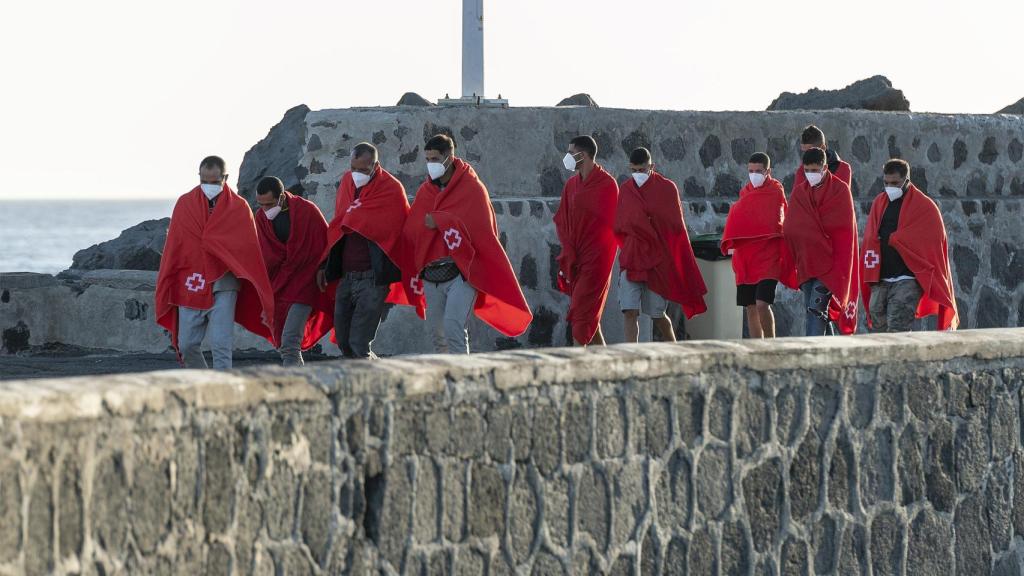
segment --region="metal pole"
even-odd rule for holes
[[[463,0],[462,37],[462,85],[463,97],[484,98],[484,55],[483,32],[483,0]]]

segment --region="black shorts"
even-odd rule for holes
[[[766,279],[754,284],[742,284],[737,286],[737,296],[736,300],[738,306],[747,306],[754,305],[757,301],[761,301],[770,305],[774,304],[777,285],[779,281],[772,279]]]

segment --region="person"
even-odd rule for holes
[[[708,310],[703,297],[707,290],[688,237],[677,186],[655,170],[650,151],[640,146],[632,151],[629,158],[631,177],[620,185],[613,229],[620,247],[619,301],[624,317],[625,342],[638,342],[640,312],[651,318],[654,326],[663,341],[676,341],[672,324],[666,312],[668,300],[680,304],[687,319]]]
[[[440,134],[429,138],[424,147],[428,177],[418,189],[403,233],[413,247],[413,267],[424,287],[426,302],[426,318],[436,352],[466,354],[470,352],[467,325],[470,312],[505,336],[515,337],[525,332],[533,317],[505,251],[499,240],[496,220],[486,187],[469,164],[456,156],[456,144],[448,135]]]
[[[199,346],[207,337],[215,369],[231,369],[233,357],[233,326],[236,321],[249,331],[274,343],[274,295],[260,249],[254,218],[250,206],[227,185],[228,176],[224,159],[211,155],[202,160],[199,168],[200,184],[179,198],[173,210],[159,270],[155,295],[155,321],[170,333],[172,345],[186,368],[207,368],[207,362]]]
[[[747,164],[748,182],[739,192],[739,199],[729,210],[721,243],[722,254],[731,254],[737,289],[737,305],[745,309],[749,338],[774,338],[776,333],[773,309],[777,286],[780,281],[791,288],[797,289],[795,268],[783,235],[783,229],[788,205],[782,183],[772,177],[770,157],[762,152],[757,152],[750,157]]]
[[[352,148],[350,170],[342,175],[336,197],[334,215],[328,228],[326,248],[320,258],[321,268],[316,277],[321,291],[334,294],[333,320],[335,339],[343,356],[347,358],[376,358],[372,347],[388,303],[414,305],[422,318],[422,287],[417,283],[409,283],[410,274],[403,283],[403,268],[410,269],[411,252],[401,233],[410,209],[403,185],[380,165],[377,148],[363,141]]]
[[[935,202],[913,184],[910,178],[910,164],[900,159],[891,159],[883,165],[884,190],[873,201],[864,235],[862,256],[860,261],[862,289],[869,327],[875,332],[903,332],[912,330],[913,319],[937,314],[937,327],[941,330],[956,330],[959,321],[948,255],[946,232],[941,212]]]
[[[852,187],[852,166],[839,157],[838,153],[828,147],[825,135],[821,129],[814,125],[809,125],[801,132],[800,147],[801,155],[812,148],[820,148],[826,152],[827,165],[830,173]],[[794,186],[806,180],[802,167],[798,166],[795,176]]]
[[[825,149],[811,147],[802,157],[805,178],[794,186],[783,228],[783,232],[795,262],[797,282],[803,293],[806,312],[805,335],[834,335],[837,327],[842,334],[851,334],[856,331],[858,315],[859,281],[857,224],[849,185],[831,173],[828,168]]]
[[[259,207],[255,217],[260,247],[275,296],[275,338],[283,365],[287,367],[304,365],[302,352],[314,346],[331,328],[330,318],[333,304],[317,290],[316,277],[320,256],[327,242],[327,224],[318,207],[312,202],[286,191],[281,180],[272,176],[266,176],[257,183],[255,199]]]
[[[563,159],[564,168],[574,173],[564,185],[560,204],[554,216],[557,234],[562,248],[558,260],[558,288],[571,298],[567,316],[575,343],[582,346],[593,344],[604,345],[605,340],[600,327],[600,322],[610,286],[612,270],[618,244],[613,230],[619,190],[615,180],[596,160],[598,153],[597,143],[592,137],[584,135],[573,138]]]

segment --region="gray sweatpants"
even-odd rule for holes
[[[872,332],[907,332],[912,330],[918,303],[922,295],[922,289],[915,279],[903,279],[895,282],[889,282],[881,281],[871,286],[870,314],[872,322]]]
[[[312,310],[311,306],[299,303],[292,303],[289,308],[283,328],[279,351],[284,367],[304,365],[301,349],[302,341],[305,334],[305,327]]]
[[[429,327],[436,352],[441,353],[466,354],[470,352],[467,324],[477,296],[477,291],[463,279],[461,275],[447,282],[439,284],[424,281],[427,305],[426,320]]]
[[[214,292],[214,303],[212,309],[202,310],[179,306],[178,311],[179,326],[178,347],[186,368],[208,368],[207,362],[200,348],[204,338],[208,336],[208,342],[212,352],[214,369],[228,369],[232,368],[233,332],[235,310],[238,294],[235,290]]]
[[[340,351],[346,358],[370,358],[375,357],[372,351],[372,343],[376,336],[385,308],[385,301],[390,287],[377,285],[372,271],[345,274],[337,286],[334,319],[335,334]]]

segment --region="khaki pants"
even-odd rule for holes
[[[871,286],[870,315],[872,322],[872,332],[880,333],[885,332],[904,332],[911,331],[918,303],[922,295],[922,289],[915,279],[906,279],[893,282],[881,281]]]

